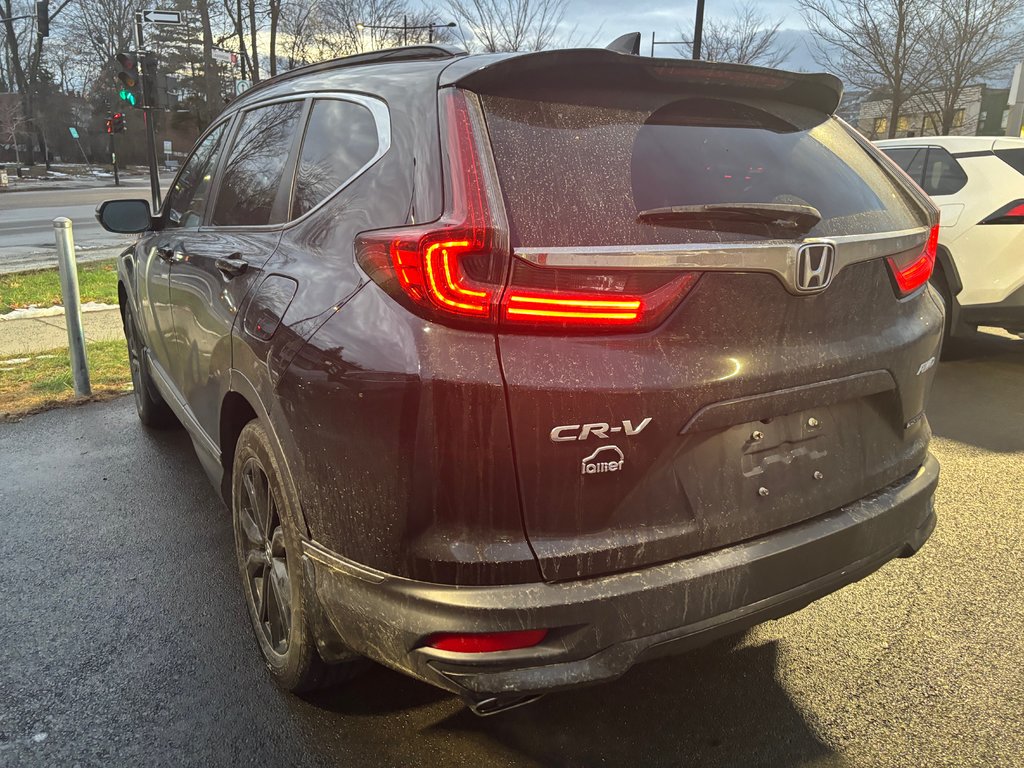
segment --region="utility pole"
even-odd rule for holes
[[[141,11],[135,14],[138,55],[137,61],[144,66],[140,80],[140,88],[143,114],[146,127],[147,141],[147,151],[150,175],[150,181],[153,211],[157,211],[161,204],[161,193],[158,175],[155,132],[155,109],[151,105],[153,95],[147,93],[146,80],[152,75],[152,82],[155,83],[155,72],[149,72],[150,64],[154,59],[144,55],[143,22],[144,18]]]
[[[705,0],[697,0],[696,15],[692,51],[692,58],[698,61],[701,57],[702,34]]]

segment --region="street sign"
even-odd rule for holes
[[[165,140],[163,143],[163,148],[164,154],[170,154],[172,151],[172,142]]]
[[[213,48],[212,51],[212,56],[214,60],[223,63],[231,63],[233,58],[232,52],[223,49]]]
[[[70,134],[73,139],[79,139],[79,134],[76,128],[74,127],[68,127]]]
[[[251,88],[251,82],[246,80],[238,80],[235,85],[236,95],[240,95]]]
[[[145,10],[141,12],[144,21],[150,23],[178,25],[182,24],[181,13],[177,11],[157,10]]]

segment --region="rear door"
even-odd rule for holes
[[[170,272],[170,300],[173,307],[174,331],[180,347],[174,359],[173,380],[201,427],[212,439],[217,437],[220,404],[227,389],[231,363],[231,329],[242,300],[260,277],[263,266],[276,250],[287,215],[296,150],[307,102],[299,99],[256,106],[243,112],[235,121],[234,136],[217,172],[216,197],[209,209],[206,224],[180,238]]]
[[[504,296],[508,309],[531,314],[540,324],[530,333],[504,326],[498,336],[526,530],[546,578],[556,580],[619,571],[706,551],[777,530],[852,502],[916,470],[923,460],[928,427],[918,417],[927,384],[913,372],[937,352],[939,312],[927,297],[900,301],[884,256],[900,253],[920,254],[930,229],[930,211],[832,117],[813,108],[729,89],[616,88],[587,82],[580,87],[486,92],[480,95],[509,220],[514,254],[512,284],[534,286],[533,292]],[[812,226],[750,214],[750,209],[694,216],[695,205],[812,208],[821,220]]]

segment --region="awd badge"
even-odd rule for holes
[[[617,446],[602,446],[589,456],[582,460],[582,475],[621,471],[624,464],[624,454]]]

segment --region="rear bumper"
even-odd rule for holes
[[[940,474],[937,461],[931,455],[915,473],[873,495],[821,517],[757,539],[698,556],[630,572],[580,581],[487,587],[455,587],[408,580],[373,571],[345,561],[311,542],[305,544],[304,565],[318,600],[313,607],[322,651],[327,658],[346,647],[475,702],[544,692],[617,678],[642,659],[695,647],[721,636],[797,610],[814,600],[867,575],[892,558],[913,555],[925,542],[936,524],[931,500]],[[546,627],[551,631],[542,644],[525,650],[470,655],[424,648],[425,639],[436,632],[493,632]]]
[[[967,305],[961,308],[961,318],[970,325],[986,325],[1016,329],[1024,329],[1024,285],[999,302],[986,304]]]

